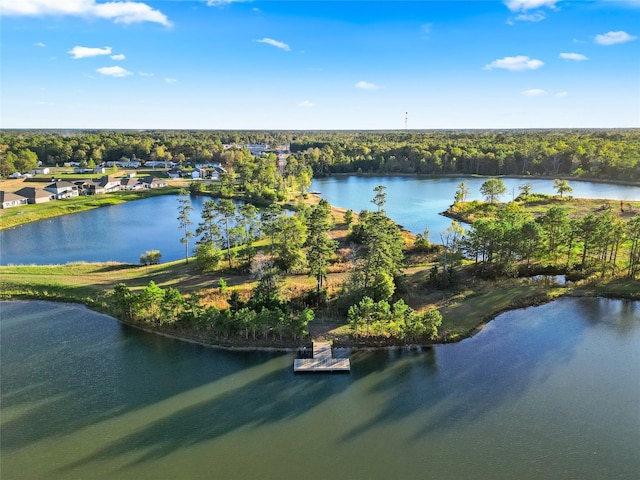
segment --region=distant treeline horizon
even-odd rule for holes
[[[215,161],[233,167],[234,154],[222,145],[256,143],[268,143],[273,147],[288,144],[299,162],[311,166],[316,177],[340,173],[363,173],[440,175],[451,174],[561,176],[635,182],[640,180],[640,128],[616,129],[513,129],[373,130],[144,130],[4,129],[0,131],[0,157],[3,175],[9,175],[11,168],[20,166],[20,159],[30,158],[31,151],[43,165],[59,165],[73,160],[88,165],[134,157],[145,160],[171,160],[183,164]]]

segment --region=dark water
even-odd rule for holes
[[[175,196],[160,196],[31,223],[13,229],[0,231],[0,264],[61,264],[77,261],[95,262],[116,261],[137,264],[141,254],[148,250],[160,250],[163,262],[184,258],[184,245],[180,243],[183,233],[178,227],[178,202]],[[421,233],[428,224],[431,241],[440,243],[440,235],[452,222],[439,214],[452,203],[456,189],[462,178],[425,179],[402,177],[343,177],[314,180],[311,190],[319,190],[330,203],[357,211],[375,208],[370,202],[374,195],[373,187],[385,184],[388,202],[384,207],[390,217],[414,233]],[[576,197],[640,200],[640,187],[626,187],[585,182],[571,182]],[[526,180],[504,179],[511,195],[518,194],[517,186],[527,182],[532,183],[534,193],[554,193],[551,180]],[[207,197],[192,197],[193,232],[199,223],[202,204]],[[479,188],[485,179],[468,177],[466,181],[471,192],[470,199],[480,199]]]
[[[243,479],[256,478],[269,479],[523,479],[638,480],[640,460],[640,302],[599,299],[562,299],[554,303],[503,314],[475,337],[457,344],[416,351],[352,352],[352,373],[347,375],[293,375],[293,354],[224,352],[142,333],[81,307],[41,302],[0,302],[1,459],[2,479]]]
[[[311,189],[317,191],[333,205],[351,209],[358,212],[364,209],[372,210],[376,208],[370,201],[375,195],[373,189],[380,184],[386,186],[387,202],[384,208],[390,217],[405,228],[414,233],[422,233],[428,225],[431,241],[441,243],[440,234],[451,225],[451,220],[438,214],[447,209],[453,202],[458,185],[464,180],[470,192],[467,200],[481,200],[480,188],[487,178],[476,177],[444,178],[390,177],[381,176],[373,177],[341,176],[314,180]],[[623,186],[586,182],[571,181],[570,185],[573,189],[572,195],[577,198],[603,198],[630,201],[640,201],[640,186]],[[518,187],[526,183],[532,184],[532,193],[555,194],[552,180],[504,178],[507,194],[502,197],[501,201],[509,201],[519,195]]]

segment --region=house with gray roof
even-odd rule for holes
[[[135,177],[125,178],[121,179],[120,184],[122,190],[135,190],[144,189],[145,185],[139,179]]]
[[[63,199],[67,198],[76,197],[79,195],[79,191],[78,186],[73,183],[66,181],[59,180],[61,181],[56,181],[44,187],[44,190],[53,194],[54,194],[56,199]]]
[[[14,193],[24,197],[28,199],[28,204],[38,204],[45,203],[51,200],[55,200],[55,195],[52,193],[41,188],[31,187],[24,187]]]
[[[145,188],[157,188],[164,187],[168,186],[168,180],[151,176],[150,176],[144,178],[139,181],[145,184]]]
[[[10,192],[0,191],[0,203],[2,209],[14,207],[22,205],[26,205],[28,203],[28,199],[20,195]]]

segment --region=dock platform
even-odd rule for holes
[[[331,344],[328,342],[313,342],[313,358],[307,359],[294,359],[294,372],[301,373],[307,372],[311,373],[316,372],[350,372],[350,360],[347,358],[333,358]]]

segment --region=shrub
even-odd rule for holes
[[[140,263],[144,265],[150,265],[157,264],[161,263],[161,252],[158,250],[151,250],[146,252],[140,256]]]

